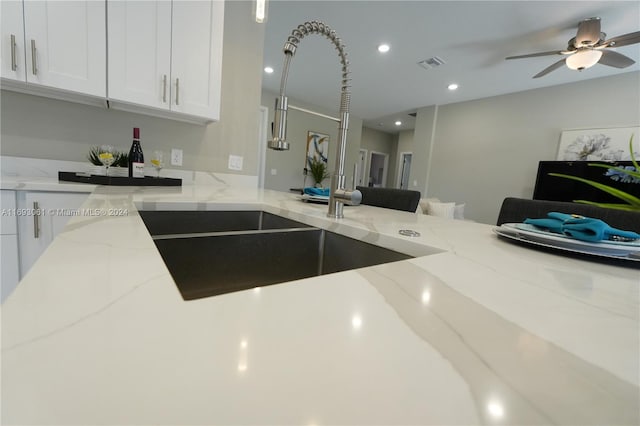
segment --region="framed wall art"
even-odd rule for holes
[[[557,160],[564,161],[617,161],[630,160],[629,140],[634,134],[634,155],[638,160],[640,157],[640,126],[633,126],[631,127],[603,128],[568,130],[562,131],[557,156]]]
[[[324,134],[312,131],[308,131],[307,138],[305,168],[308,169],[312,160],[314,159],[328,163],[329,145],[330,139],[329,135]]]

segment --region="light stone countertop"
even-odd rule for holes
[[[33,177],[11,176],[2,176],[0,179],[0,189],[5,190],[28,191],[70,192],[90,193],[98,186],[90,184],[60,181],[58,179],[49,177]]]
[[[345,219],[326,219],[326,206],[300,202],[294,194],[206,185],[188,185],[178,188],[97,187],[82,208],[106,214],[74,217],[2,306],[2,424],[119,425],[275,425],[580,424],[615,425],[640,423],[640,269],[556,255],[497,239],[492,226],[364,206],[345,207]],[[183,301],[136,209],[262,210],[410,254],[433,253],[403,261],[190,301]],[[401,237],[399,228],[420,231],[419,238]]]

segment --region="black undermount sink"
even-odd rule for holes
[[[141,216],[184,299],[190,300],[326,274],[407,259],[411,256],[314,227],[262,211],[140,211]]]

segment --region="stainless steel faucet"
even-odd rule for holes
[[[284,45],[283,49],[285,56],[281,80],[280,93],[275,103],[274,126],[273,138],[268,142],[268,147],[275,150],[289,150],[289,144],[286,140],[286,130],[287,112],[289,108],[300,109],[289,105],[285,92],[286,85],[290,63],[301,40],[306,36],[312,34],[322,35],[332,42],[338,51],[342,68],[342,76],[340,110],[340,118],[335,118],[317,114],[337,121],[339,125],[338,142],[338,149],[336,153],[336,167],[331,179],[329,204],[327,216],[334,218],[343,218],[343,204],[356,205],[361,202],[362,195],[354,186],[353,190],[345,190],[345,175],[344,175],[350,100],[349,73],[347,55],[342,41],[328,25],[317,21],[310,21],[303,24],[294,29]],[[306,112],[315,114],[313,111],[303,110]]]

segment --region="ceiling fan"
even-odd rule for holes
[[[605,40],[606,34],[601,31],[601,25],[599,16],[582,20],[578,26],[577,35],[569,41],[566,50],[550,51],[507,57],[506,60],[552,55],[562,55],[566,57],[546,68],[532,78],[539,78],[565,65],[571,69],[581,71],[598,63],[618,68],[625,68],[636,63],[631,58],[609,49],[615,47],[619,47],[637,43],[640,43],[640,31],[626,34]]]

